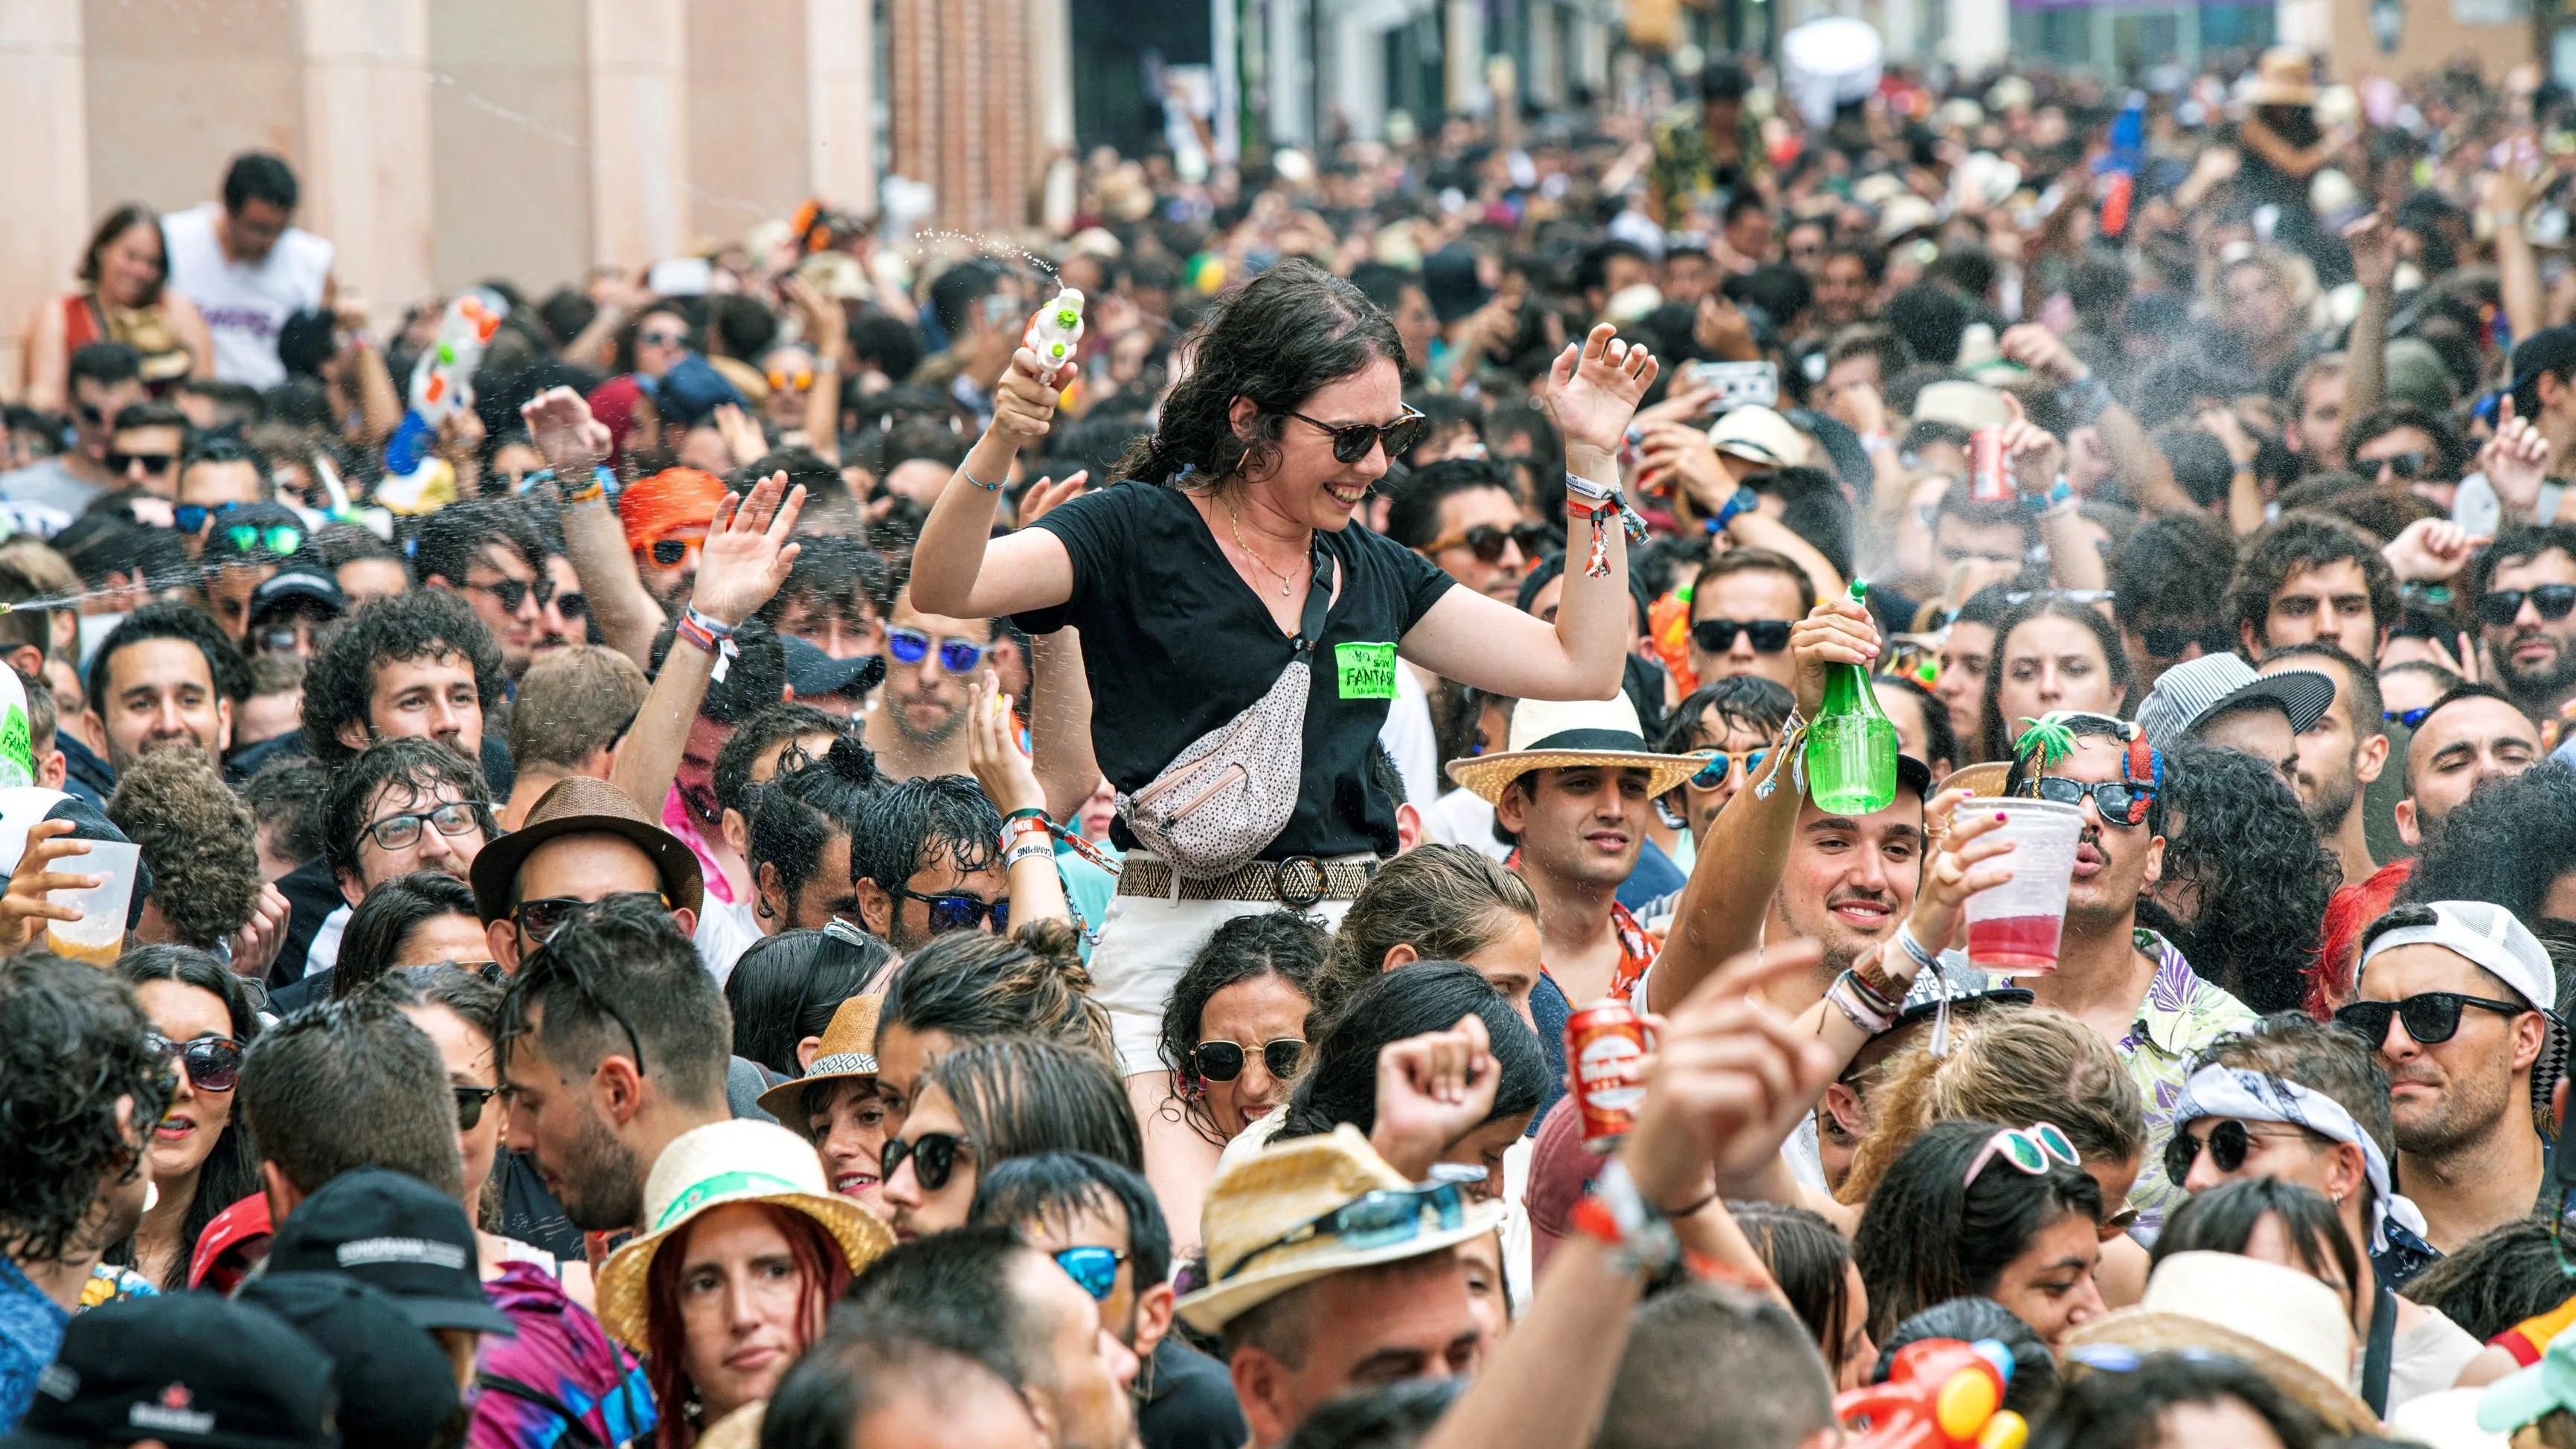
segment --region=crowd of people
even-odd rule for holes
[[[1498,114],[1224,167],[1092,157],[1072,231],[1021,250],[900,239],[823,204],[704,254],[685,295],[607,269],[539,296],[494,280],[466,407],[430,406],[444,301],[377,335],[277,156],[240,156],[204,207],[113,210],[30,325],[0,480],[0,648],[25,696],[1,721],[0,1029],[0,1425],[10,1445],[1252,1449],[1905,1445],[2576,1445],[2576,1160],[2558,1158],[2576,939],[2576,446],[2576,96],[2529,77],[2332,78],[2281,50],[2133,94],[2046,76],[1936,82],[1900,69],[1840,102],[1727,59],[1650,79],[1643,111]],[[2019,871],[1999,797],[2081,812],[2054,968],[1995,972],[1962,949],[1970,905]],[[1811,723],[1863,679],[1900,741],[1889,804],[1829,809],[1805,760]],[[77,944],[113,861],[137,847],[120,951]],[[1625,1010],[1644,1023],[1626,1060],[1570,1046]],[[2016,1420],[1955,1422],[1961,1363]],[[1035,317],[1079,307],[1080,340],[1041,354]]]

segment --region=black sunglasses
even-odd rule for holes
[[[1715,654],[1729,652],[1740,631],[1750,636],[1751,647],[1758,653],[1773,654],[1788,648],[1793,622],[1782,620],[1738,621],[1720,618],[1695,620],[1691,625],[1691,636],[1694,644],[1705,652]]]
[[[470,590],[490,593],[507,613],[516,613],[532,592],[541,608],[554,598],[556,586],[551,578],[540,577],[532,583],[505,578],[493,583],[467,583],[464,587]]]
[[[2153,798],[2150,792],[2139,790],[2122,781],[2090,783],[2057,776],[2035,776],[2023,783],[2019,793],[2027,798],[2035,798],[2078,807],[2088,795],[2094,800],[2104,822],[2128,828],[2142,824]]]
[[[242,1045],[228,1037],[202,1036],[182,1044],[158,1033],[152,1033],[148,1038],[155,1050],[180,1062],[189,1080],[197,1090],[205,1092],[229,1092],[237,1085],[244,1054]]]
[[[1193,1050],[1194,1063],[1201,1079],[1212,1082],[1230,1082],[1239,1078],[1249,1062],[1244,1045],[1224,1040],[1211,1040],[1199,1043]],[[1296,1038],[1278,1038],[1263,1044],[1259,1050],[1264,1065],[1274,1079],[1284,1082],[1294,1078],[1302,1062],[1307,1042]]]
[[[111,472],[121,475],[140,465],[147,474],[156,476],[168,472],[177,461],[177,455],[172,453],[128,453],[111,451],[106,462]]]
[[[567,621],[583,619],[587,615],[586,595],[580,591],[567,591],[556,593],[553,602],[557,612]]]
[[[1285,415],[1314,426],[1331,435],[1333,456],[1342,464],[1355,464],[1368,457],[1372,448],[1382,444],[1390,461],[1408,450],[1418,441],[1428,422],[1427,416],[1407,405],[1399,418],[1386,425],[1359,423],[1339,425],[1328,424],[1291,410]]]
[[[913,1162],[917,1182],[924,1192],[938,1192],[949,1183],[964,1142],[954,1134],[931,1132],[909,1140],[898,1137],[887,1140],[881,1152],[881,1181],[890,1181],[901,1163],[908,1158]]]
[[[2193,1136],[2185,1124],[2176,1127],[2164,1150],[2164,1167],[2168,1182],[2178,1187],[2186,1181],[2200,1152],[2205,1147],[2219,1172],[2232,1174],[2242,1167],[2256,1138],[2243,1121],[2223,1118],[2214,1125],[2206,1139]]]
[[[676,567],[683,563],[690,548],[694,546],[690,540],[666,538],[654,541],[650,546],[650,556],[656,566],[665,568]]]
[[[2525,1005],[2453,992],[2425,992],[2396,1001],[2356,1001],[2337,1010],[2334,1021],[2376,1047],[2385,1042],[2391,1019],[2402,1022],[2409,1037],[2419,1045],[2436,1045],[2451,1039],[2459,1028],[2465,1007],[2473,1006],[2510,1017],[2532,1009]]]
[[[477,1127],[486,1105],[500,1090],[495,1087],[455,1086],[451,1088],[456,1104],[459,1131],[472,1131]]]
[[[1007,899],[988,903],[970,894],[959,892],[931,894],[918,893],[902,887],[894,887],[888,891],[893,897],[924,902],[928,908],[928,929],[933,934],[978,928],[989,915],[995,934],[1007,933],[1010,903]]]
[[[2482,622],[2493,627],[2509,627],[2515,622],[2524,601],[2528,599],[2540,617],[2547,621],[2563,620],[2576,610],[2576,584],[2543,584],[2528,590],[2498,590],[2487,593],[2478,601],[2477,612]]]
[[[1425,554],[1435,554],[1453,547],[1466,547],[1480,562],[1491,564],[1501,562],[1507,548],[1517,545],[1524,560],[1534,559],[1551,550],[1552,534],[1546,526],[1535,523],[1524,523],[1505,528],[1482,524],[1469,527],[1458,534],[1438,540],[1423,549]]]
[[[2145,651],[2151,657],[2161,661],[2177,660],[2192,643],[2198,642],[2204,655],[2224,654],[2234,646],[2227,626],[2213,624],[2194,629],[2165,625],[2142,626],[2140,632]]]
[[[2396,480],[2413,481],[2425,476],[2433,460],[2432,455],[2422,451],[2407,451],[2377,460],[2378,464]]]
[[[524,900],[513,909],[512,915],[522,931],[534,942],[543,946],[575,918],[593,913],[612,902],[624,900],[655,900],[667,909],[670,904],[667,895],[655,892],[622,892],[606,895],[596,902],[564,897]]]

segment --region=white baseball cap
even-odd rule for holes
[[[2536,937],[2509,909],[2493,903],[2476,901],[2443,901],[2427,905],[2435,918],[2431,923],[2396,926],[2371,938],[2362,955],[2361,966],[2383,952],[2403,945],[2430,944],[2447,949],[2496,976],[2535,1010],[2553,1011],[2556,999],[2555,976],[2547,951]]]

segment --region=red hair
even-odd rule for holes
[[[671,1235],[655,1254],[647,1279],[646,1372],[658,1408],[655,1449],[690,1449],[702,1427],[690,1422],[684,1410],[697,1393],[684,1368],[686,1342],[679,1302],[680,1280],[696,1220]],[[799,1311],[803,1335],[800,1349],[820,1336],[831,1304],[843,1296],[853,1276],[841,1246],[813,1217],[776,1203],[751,1203],[787,1241],[800,1276]]]
[[[2307,971],[2306,1011],[2321,1022],[2330,1019],[2335,1010],[2355,997],[2360,942],[2367,929],[2390,910],[2395,897],[2411,874],[2415,862],[2407,858],[2382,867],[2362,881],[2343,885],[2333,893],[2323,917],[2323,928],[2317,957]]]

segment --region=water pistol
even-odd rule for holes
[[[485,289],[473,289],[460,294],[445,310],[432,346],[416,363],[409,383],[409,407],[386,448],[385,467],[388,477],[403,478],[420,469],[442,421],[471,403],[470,379],[509,307],[505,299]]]
[[[1084,329],[1083,320],[1084,295],[1080,290],[1068,287],[1060,290],[1054,298],[1032,318],[1024,335],[1023,345],[1036,354],[1042,364],[1050,370],[1059,369],[1074,361]]]
[[[1889,1377],[1882,1383],[1837,1395],[1834,1411],[1849,1433],[1846,1449],[2023,1449],[2029,1429],[2022,1416],[2001,1406],[2014,1367],[2010,1350],[1998,1340],[1984,1339],[1972,1344],[1954,1339],[1925,1339],[1897,1350]]]

